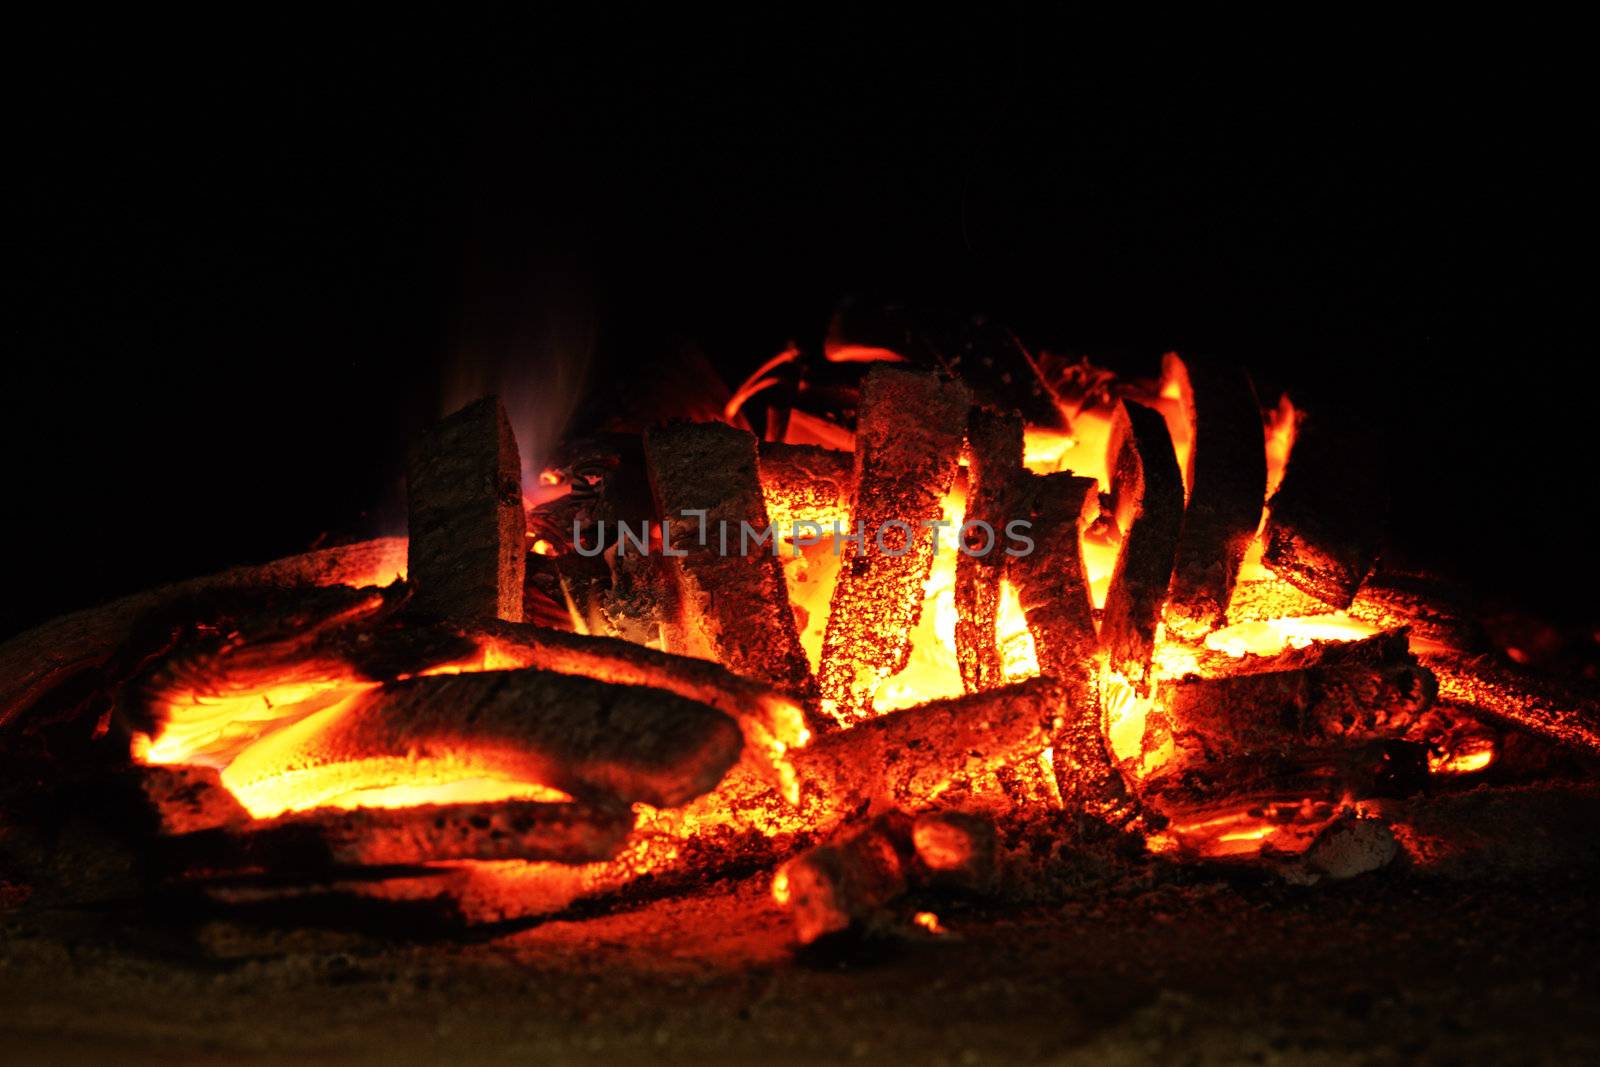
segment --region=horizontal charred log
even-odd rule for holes
[[[1207,678],[1189,676],[1161,681],[1157,694],[1158,712],[1151,716],[1151,725],[1170,728],[1172,738],[1191,760],[1213,761],[1266,752],[1290,753],[1307,745],[1402,737],[1432,705],[1438,689],[1433,674],[1409,652],[1407,634],[1403,629],[1351,642],[1322,642],[1269,657],[1246,657],[1230,675]]]
[[[1178,389],[1180,404],[1192,435],[1185,481],[1188,500],[1164,619],[1169,633],[1195,640],[1223,623],[1239,568],[1258,528],[1265,501],[1267,475],[1264,426],[1255,390],[1247,372],[1205,360],[1186,360],[1170,353],[1163,362],[1164,380]]]
[[[914,811],[927,808],[945,786],[1038,754],[1048,747],[1068,701],[1064,688],[1052,679],[1040,678],[996,689],[897,710],[824,737],[791,755],[802,786],[843,809],[874,804]]]
[[[518,449],[508,418],[497,397],[486,397],[447,417],[414,442],[408,455],[407,478],[409,546],[408,577],[417,586],[416,609],[441,615],[521,620],[527,541]]]
[[[1231,757],[1205,763],[1169,767],[1140,783],[1141,798],[1155,810],[1175,820],[1191,821],[1210,809],[1242,810],[1253,805],[1339,804],[1345,800],[1409,796],[1427,787],[1429,772],[1427,745],[1417,742],[1396,740],[1339,743]]]
[[[1437,678],[1440,697],[1469,708],[1492,723],[1529,732],[1586,754],[1600,754],[1600,699],[1593,693],[1519,669],[1490,654],[1474,655],[1441,650],[1423,653],[1421,657]]]
[[[168,867],[190,874],[213,874],[260,870],[279,876],[306,876],[350,866],[401,866],[451,860],[521,860],[576,864],[600,861],[615,856],[634,827],[634,815],[628,807],[503,800],[495,803],[417,806],[396,808],[318,809],[245,824],[198,831],[163,840],[157,846]]]
[[[1307,414],[1300,423],[1283,482],[1270,503],[1263,563],[1291,584],[1337,609],[1348,608],[1375,564],[1382,546],[1388,506],[1387,460],[1380,437],[1373,429],[1353,424],[1343,428],[1316,414]]]
[[[739,757],[743,741],[736,722],[716,710],[662,690],[619,685],[549,671],[519,670],[432,676],[385,684],[353,695],[326,720],[310,721],[291,751],[278,744],[248,749],[227,768],[232,788],[246,790],[270,781],[275,791],[294,790],[298,782],[325,777],[340,764],[360,764],[367,788],[412,781],[417,763],[472,766],[488,773],[551,787],[577,796],[673,807],[712,789]]]

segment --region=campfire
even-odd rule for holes
[[[732,878],[765,877],[803,945],[872,931],[936,937],[943,898],[1036,899],[1090,858],[1250,872],[1301,884],[1355,877],[1391,863],[1436,863],[1452,842],[1414,824],[1415,799],[1569,773],[1600,751],[1600,708],[1492,645],[1461,593],[1427,576],[1380,569],[1389,460],[1360,419],[1259,393],[1243,368],[1171,353],[1144,379],[1037,354],[988,326],[940,346],[840,329],[823,353],[781,352],[726,395],[718,417],[671,418],[570,439],[527,486],[511,421],[493,396],[458,410],[417,441],[408,459],[409,533],[203,577],[60,619],[4,645],[0,712],[0,842],[6,898],[151,899],[179,891],[220,909],[339,898],[369,909],[422,908],[457,928],[603,913]]]

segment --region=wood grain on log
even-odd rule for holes
[[[842,529],[848,526],[854,463],[852,452],[811,445],[798,445],[764,441],[759,443],[759,466],[761,486],[769,521],[785,534],[801,521],[815,522],[829,532],[836,521]]]

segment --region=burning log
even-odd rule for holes
[[[1337,428],[1315,415],[1306,415],[1301,422],[1281,487],[1270,501],[1263,562],[1288,583],[1338,609],[1347,609],[1375,564],[1382,546],[1387,501],[1384,452],[1375,432],[1363,427]]]
[[[1158,731],[1168,727],[1180,748],[1197,747],[1208,761],[1264,752],[1290,753],[1301,748],[1332,742],[1401,737],[1433,703],[1437,690],[1433,674],[1410,654],[1406,631],[1398,630],[1350,642],[1324,641],[1269,657],[1248,657],[1228,675],[1208,678],[1189,676],[1160,682],[1156,703],[1164,712],[1153,714],[1148,724]]]
[[[240,567],[125,597],[105,605],[64,616],[0,644],[0,728],[8,724],[52,688],[76,672],[103,665],[132,634],[140,621],[197,597],[220,590],[290,590],[344,585],[355,586],[385,585],[404,575],[406,546],[405,538],[385,538],[298,555],[258,566]]]
[[[745,553],[744,529],[766,530],[769,524],[757,468],[756,439],[750,434],[719,423],[679,423],[648,431],[644,444],[654,497],[666,531],[665,558],[675,580],[691,642],[690,650],[714,658],[738,675],[759,679],[813,701],[816,689],[788,601],[781,565],[775,556],[758,546]],[[723,530],[740,539],[738,551],[730,550],[722,541]]]
[[[1018,511],[1032,522],[1033,552],[1011,558],[1006,566],[1009,579],[1016,588],[1043,675],[1060,680],[1065,699],[1061,707],[1062,720],[1052,740],[1052,760],[1058,790],[1065,804],[1102,816],[1125,811],[1128,799],[1125,784],[1106,750],[1097,668],[1097,644],[1088,583],[1081,556],[1080,531],[1099,512],[1095,480],[1059,473],[1043,476],[1025,475],[1019,489]]]
[[[791,754],[795,769],[805,790],[844,810],[873,804],[914,811],[926,808],[945,786],[1036,755],[1046,749],[1067,700],[1061,685],[1051,678],[1039,678],[1012,685],[891,712],[826,736]]]
[[[1203,360],[1187,361],[1171,353],[1164,359],[1163,378],[1176,387],[1184,414],[1192,432],[1185,483],[1188,497],[1165,616],[1167,632],[1194,641],[1223,623],[1241,563],[1257,531],[1264,505],[1267,475],[1263,421],[1253,384],[1243,369],[1228,368]]]
[[[1437,676],[1439,697],[1474,710],[1489,721],[1529,732],[1591,755],[1600,753],[1600,701],[1591,694],[1580,693],[1554,679],[1544,678],[1511,666],[1490,655],[1474,655],[1443,651],[1424,653],[1421,658]]]
[[[876,366],[866,376],[857,428],[853,520],[862,536],[846,544],[824,640],[820,682],[824,710],[843,725],[869,716],[877,686],[906,665],[910,654],[910,636],[918,620],[935,550],[935,524],[941,519],[943,499],[955,478],[970,400],[965,386],[935,376]]]
[[[527,543],[517,443],[500,400],[487,396],[444,419],[414,443],[408,458],[407,481],[409,524],[408,576],[418,587],[416,606],[422,610],[448,616],[495,618],[520,622]]]
[[[1004,667],[998,641],[998,622],[1002,580],[1007,559],[998,540],[1010,520],[1013,491],[1022,471],[1023,425],[1020,416],[973,408],[967,430],[968,485],[963,533],[969,550],[957,559],[955,594],[957,617],[955,640],[958,662],[966,691],[975,692],[1004,684]]]
[[[804,744],[808,732],[802,709],[792,697],[759,682],[737,676],[707,660],[671,654],[607,637],[592,637],[529,625],[487,621],[465,625],[463,633],[486,647],[490,662],[499,666],[529,668],[587,676],[620,685],[653,687],[711,707],[737,720],[751,746],[768,754]]]
[[[612,684],[538,669],[427,676],[371,688],[244,751],[226,770],[229,788],[257,796],[261,804],[280,795],[296,798],[295,807],[316,806],[319,788],[333,795],[349,788],[339,769],[357,766],[364,789],[423,781],[428,767],[470,767],[479,773],[550,787],[576,796],[675,806],[712,789],[739,757],[743,741],[736,723],[719,711],[661,690]]]
[[[400,866],[452,860],[520,860],[575,864],[606,860],[618,853],[634,826],[634,813],[627,807],[503,800],[493,803],[418,806],[394,808],[318,809],[240,825],[196,831],[159,841],[158,852],[169,866],[193,875],[263,870],[279,875],[304,876],[350,866]]]
[[[1108,444],[1107,458],[1115,520],[1124,537],[1106,597],[1100,631],[1101,644],[1108,652],[1111,667],[1141,689],[1145,686],[1157,629],[1165,603],[1184,520],[1184,485],[1164,418],[1154,410],[1124,400],[1117,408]]]
[[[779,531],[788,532],[800,521],[815,522],[829,532],[836,521],[841,529],[848,525],[854,459],[850,452],[813,445],[796,445],[764,441],[759,444],[759,465],[761,488],[769,520]]]

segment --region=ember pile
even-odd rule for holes
[[[819,362],[786,350],[726,397],[719,419],[665,419],[571,439],[525,495],[513,427],[494,397],[461,409],[417,442],[409,459],[409,538],[373,541],[194,580],[56,621],[0,649],[0,756],[7,769],[0,821],[7,898],[139,899],[182,893],[218,908],[338,900],[478,925],[584,913],[766,871],[802,942],[905,920],[937,932],[938,916],[895,904],[954,894],[1035,898],[1090,859],[1257,869],[1301,884],[1365,873],[1400,857],[1420,863],[1448,848],[1391,816],[1398,797],[1584,772],[1600,744],[1596,704],[1498,655],[1462,599],[1426,577],[1374,573],[1382,546],[1386,460],[1361,422],[1262,398],[1241,368],[1168,354],[1153,380],[1123,380],[1087,363],[1039,358],[991,327],[931,345],[903,336],[835,337]]]

